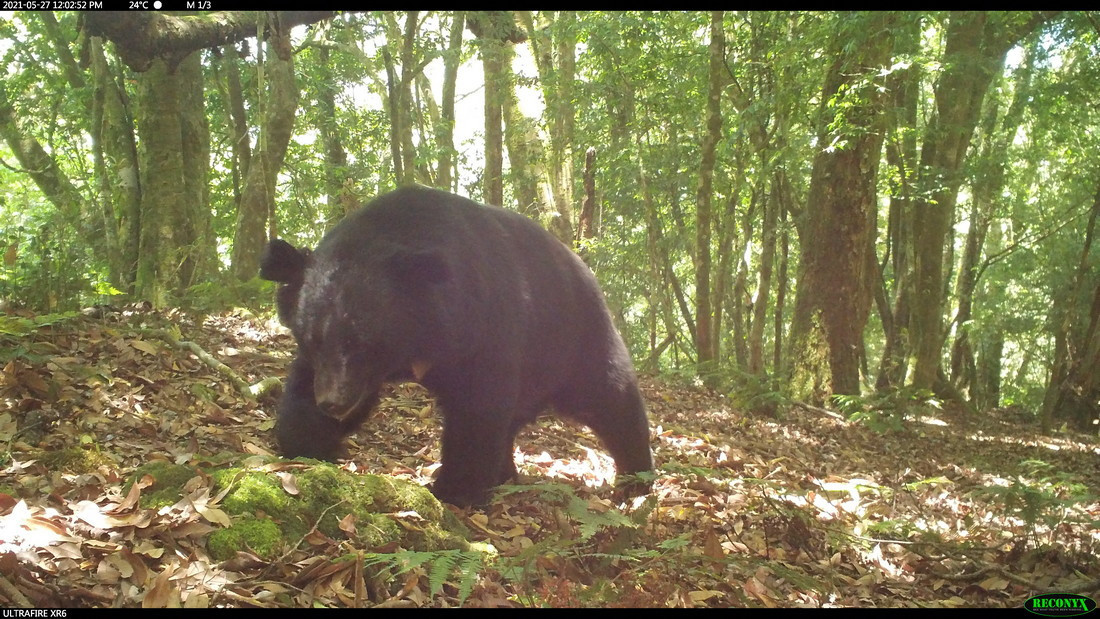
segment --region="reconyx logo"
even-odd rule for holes
[[[1024,608],[1034,613],[1048,617],[1067,617],[1084,614],[1096,609],[1097,603],[1090,598],[1081,595],[1052,593],[1032,597],[1024,603]]]

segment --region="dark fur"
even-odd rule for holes
[[[332,228],[312,254],[273,239],[264,258],[261,276],[283,283],[278,298],[280,318],[292,329],[300,348],[279,407],[277,434],[284,454],[332,458],[341,440],[370,415],[382,383],[411,377],[414,364],[430,368],[419,381],[436,396],[444,417],[442,464],[432,491],[442,500],[461,505],[484,502],[491,487],[513,477],[512,447],[517,432],[547,408],[591,427],[613,457],[620,474],[652,470],[648,423],[629,354],[610,318],[596,280],[585,264],[567,247],[529,219],[504,209],[484,206],[449,193],[410,186],[379,197]]]

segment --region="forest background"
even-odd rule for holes
[[[0,393],[0,527],[6,527],[0,558],[0,597],[33,605],[453,605],[1016,605],[1038,591],[1097,592],[1097,433],[1100,414],[1100,258],[1093,247],[1100,207],[1100,12],[936,12],[227,11],[199,13],[0,12]],[[255,277],[264,244],[276,236],[310,248],[349,211],[408,182],[432,186],[525,213],[579,253],[599,279],[612,314],[642,374],[659,475],[647,504],[619,513],[607,491],[585,488],[611,476],[590,436],[543,421],[535,454],[516,450],[520,471],[570,482],[513,487],[464,522],[500,551],[499,559],[454,549],[411,555],[388,544],[364,544],[373,560],[328,562],[362,540],[344,520],[250,563],[237,558],[214,565],[207,533],[230,531],[256,510],[218,517],[216,476],[184,472],[191,498],[167,511],[138,502],[148,462],[204,465],[220,454],[263,456],[289,495],[301,463],[271,464],[272,388],[294,347],[272,324],[274,286]],[[435,462],[430,400],[402,385],[384,406],[387,421],[362,429],[349,467],[426,484]],[[34,546],[31,531],[58,535]]]
[[[1091,247],[1100,197],[1097,122],[1097,16],[1087,12],[722,13],[542,12],[262,13],[186,15],[27,12],[0,21],[5,74],[0,99],[0,250],[0,295],[7,306],[58,311],[125,298],[163,304],[221,304],[254,299],[260,290],[231,284],[253,279],[265,240],[278,235],[309,247],[350,209],[405,182],[428,184],[525,212],[577,248],[595,271],[641,369],[701,376],[712,385],[735,386],[758,404],[782,394],[819,405],[830,396],[888,391],[901,400],[939,396],[983,410],[1014,404],[1038,414],[1046,428],[1065,422],[1085,431],[1096,419],[1100,369],[1100,261]]]

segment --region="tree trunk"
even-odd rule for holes
[[[510,175],[513,196],[520,212],[537,218],[539,213],[544,212],[547,207],[540,198],[540,183],[544,170],[542,163],[543,157],[534,121],[525,117],[520,111],[514,89],[514,81],[511,68],[511,49],[506,49],[508,58],[501,68],[501,79],[506,80],[509,86],[503,97],[503,116],[505,128],[504,138],[508,154]]]
[[[999,105],[990,105],[983,126],[983,143],[979,160],[985,164],[980,166],[973,182],[973,194],[968,233],[956,291],[958,306],[955,322],[957,333],[951,355],[951,379],[958,388],[970,387],[972,403],[975,399],[975,392],[979,387],[975,356],[971,340],[971,320],[978,275],[978,265],[985,243],[986,237],[1004,186],[1008,150],[1021,122],[1025,106],[1031,96],[1032,65],[1029,54],[1016,74],[1014,96],[1002,119],[998,119]]]
[[[242,179],[246,176],[251,164],[252,152],[248,130],[248,122],[244,104],[244,97],[240,76],[238,51],[233,45],[226,46],[222,64],[225,69],[227,88],[227,115],[230,120],[230,132],[233,157],[234,197],[235,205],[240,208],[242,189]]]
[[[180,89],[180,139],[183,170],[183,208],[178,221],[179,245],[181,251],[178,286],[179,291],[206,279],[218,270],[216,240],[213,229],[208,177],[210,165],[210,132],[205,107],[201,53],[195,53],[182,61],[177,72]]]
[[[520,11],[516,16],[524,26],[536,65],[546,107],[550,138],[550,153],[548,159],[548,173],[553,197],[554,211],[549,227],[551,232],[565,243],[572,243],[574,236],[573,229],[572,146],[574,134],[574,111],[572,96],[575,68],[576,35],[572,26],[576,16],[570,11],[560,11],[552,22],[535,25],[535,17],[528,11]],[[552,36],[548,38],[545,32],[551,32]]]
[[[744,258],[749,245],[754,237],[754,225],[761,193],[754,190],[748,208],[741,217],[741,233],[739,243],[731,253],[736,261],[737,267],[734,282],[726,303],[732,327],[725,330],[732,332],[732,340],[735,363],[739,367],[748,367],[748,334],[751,330],[752,305],[748,291],[748,279],[751,268],[749,261]]]
[[[415,61],[414,56],[418,19],[418,11],[407,11],[400,56],[401,66],[401,77],[398,90],[399,97],[398,106],[399,115],[401,119],[400,130],[401,149],[403,160],[402,164],[405,174],[404,183],[416,182],[416,153],[413,140],[413,129],[412,114],[414,107],[412,92],[414,80],[419,71],[414,65]]]
[[[752,324],[749,335],[749,359],[748,372],[758,376],[764,376],[764,337],[773,268],[775,260],[779,201],[777,197],[780,193],[779,172],[776,172],[770,191],[763,199],[763,217],[762,240],[758,283]]]
[[[418,11],[406,11],[403,29],[399,26],[394,12],[383,12],[387,43],[387,48],[382,51],[387,75],[387,99],[390,118],[390,142],[396,184],[403,185],[417,182],[416,155],[413,138],[413,87],[416,77],[422,69],[415,64],[415,44],[418,27]],[[400,71],[399,75],[391,53],[391,48],[397,48]]]
[[[488,204],[503,205],[503,166],[502,103],[506,94],[501,75],[507,43],[497,40],[480,39],[485,81],[485,102],[484,106],[485,124],[485,139],[484,199]]]
[[[4,138],[23,170],[28,174],[45,196],[74,227],[80,222],[81,214],[84,210],[84,198],[32,134],[23,130],[12,108],[8,103],[8,95],[5,91],[4,84],[0,81],[0,137]]]
[[[582,242],[596,237],[595,217],[597,197],[596,199],[595,178],[596,150],[593,146],[586,149],[583,181],[584,191],[584,198],[577,230],[577,241]]]
[[[936,85],[934,112],[926,128],[922,147],[918,198],[914,204],[913,232],[914,262],[914,298],[921,300],[911,308],[910,328],[914,343],[915,363],[912,385],[919,389],[932,389],[940,373],[943,327],[945,273],[943,255],[951,229],[956,201],[968,148],[986,92],[997,68],[1003,65],[1005,54],[1016,42],[1046,19],[1046,15],[1036,14],[1026,21],[996,16],[993,24],[988,13],[958,11],[951,13],[947,30],[942,73]]]
[[[998,313],[990,317],[978,332],[976,369],[977,383],[972,395],[976,410],[987,410],[999,406],[1006,332],[1003,315]],[[993,277],[982,280],[981,271],[989,264],[988,257],[979,270],[976,278],[981,288],[981,297],[993,300],[1005,298],[1007,282],[1003,278]],[[988,255],[995,255],[1004,250],[1004,226],[999,222],[990,224],[987,234],[986,246]],[[1023,381],[1035,349],[1033,344],[1023,346],[1023,358],[1019,367],[1018,379]]]
[[[574,203],[573,188],[572,148],[575,131],[575,112],[573,104],[573,95],[575,75],[575,50],[576,46],[575,15],[573,11],[560,11],[555,21],[554,36],[556,63],[554,86],[556,91],[553,106],[550,129],[553,164],[550,169],[558,216],[554,222],[554,233],[566,242],[571,242],[573,238]]]
[[[1056,420],[1066,421],[1084,432],[1100,413],[1100,329],[1100,279],[1090,275],[1090,256],[1100,212],[1100,187],[1095,195],[1087,225],[1079,262],[1075,271],[1071,288],[1056,305],[1052,312],[1058,322],[1055,328],[1056,344],[1051,375],[1040,416],[1041,426],[1044,432],[1049,432]],[[1091,298],[1087,319],[1080,308],[1085,298]]]
[[[392,56],[388,49],[383,48],[382,55],[387,78],[385,102],[390,120],[389,129],[390,155],[394,173],[394,183],[398,185],[404,184],[406,177],[406,173],[402,151],[402,130],[401,126],[403,115],[400,108],[399,82]]]
[[[177,75],[171,74],[165,61],[155,60],[146,72],[140,74],[138,90],[138,117],[140,168],[142,173],[141,233],[136,288],[137,295],[160,308],[168,303],[168,294],[180,281],[176,268],[182,257],[180,240],[184,236],[181,219],[186,208],[181,120],[181,85]]]
[[[478,39],[484,74],[485,164],[483,179],[483,200],[490,204],[499,205],[503,204],[503,135],[502,131],[503,109],[511,88],[505,68],[510,61],[512,51],[508,46],[510,42],[522,41],[522,35],[518,32],[512,13],[501,11],[482,11],[469,13],[466,20],[468,26]]]
[[[101,37],[92,37],[89,41],[89,51],[94,89],[93,97],[99,110],[93,123],[93,133],[97,148],[103,151],[102,171],[98,172],[100,183],[99,194],[107,213],[109,233],[113,238],[112,270],[118,275],[117,287],[128,293],[134,293],[141,224],[141,189],[138,172],[139,168],[133,121],[127,108],[126,98],[120,89],[105,55]]]
[[[452,18],[448,47],[444,61],[444,75],[442,89],[441,112],[441,121],[436,131],[439,158],[436,179],[437,186],[448,191],[456,190],[454,174],[456,155],[453,138],[455,122],[455,97],[458,69],[461,62],[461,52],[465,19],[464,12],[455,11]]]
[[[700,370],[704,374],[711,369],[716,360],[712,330],[713,313],[711,295],[711,252],[713,180],[717,146],[722,133],[721,98],[726,70],[724,62],[723,11],[711,11],[709,62],[709,87],[705,120],[706,132],[704,136],[699,174],[700,179],[697,195],[695,250],[696,323],[695,340]]]
[[[651,192],[648,174],[644,165],[640,138],[636,136],[636,162],[639,172],[639,181],[645,212],[648,244],[661,273],[664,284],[671,289],[682,318],[690,333],[696,333],[695,323],[682,284],[676,276],[667,249],[662,246],[662,233],[659,213]],[[674,332],[678,329],[668,326],[669,332]],[[667,322],[670,326],[675,322],[669,318]],[[666,311],[666,316],[671,313]]]
[[[359,206],[360,202],[354,191],[354,182],[349,173],[347,154],[340,136],[335,98],[335,94],[339,87],[333,76],[328,48],[322,46],[318,51],[319,86],[318,102],[320,109],[319,132],[323,150],[326,200],[326,219],[329,226],[334,225],[350,212]]]
[[[779,226],[781,230],[779,266],[779,271],[776,286],[776,300],[774,312],[774,338],[772,367],[774,372],[783,367],[784,333],[784,319],[786,296],[788,285],[788,271],[790,240],[789,227],[785,225],[787,214],[790,210],[788,203],[794,199],[793,193],[784,171],[778,171],[781,181],[779,185]]]
[[[803,248],[791,335],[792,393],[795,398],[821,403],[828,394],[859,394],[859,358],[862,331],[869,312],[870,300],[866,271],[869,247],[869,215],[876,207],[876,174],[881,151],[885,100],[880,70],[889,64],[893,42],[889,31],[897,16],[889,13],[861,14],[860,21],[850,27],[862,27],[868,38],[860,45],[849,48],[850,34],[839,33],[834,41],[835,59],[827,74],[822,95],[820,145],[837,145],[820,150],[814,160],[805,224],[809,234],[801,240]]]
[[[273,37],[265,72],[269,86],[256,155],[247,173],[234,236],[232,263],[232,272],[241,282],[253,277],[258,273],[260,255],[267,239],[265,226],[274,207],[275,182],[278,171],[281,167],[293,130],[298,97],[288,31]]]
[[[721,360],[724,329],[723,321],[726,308],[725,300],[730,286],[734,257],[733,244],[737,236],[737,208],[740,202],[740,195],[744,185],[744,159],[740,159],[733,175],[733,187],[730,191],[725,210],[720,215],[717,228],[718,238],[718,268],[714,281],[713,296],[712,345],[716,359]]]
[[[40,17],[56,53],[67,82],[75,90],[84,87],[85,83],[84,76],[76,60],[73,56],[69,44],[72,38],[61,31],[61,27],[53,13],[49,11],[34,13]]]
[[[897,186],[893,187],[890,198],[887,231],[887,255],[879,266],[883,274],[888,266],[892,271],[893,289],[882,291],[891,303],[882,316],[885,342],[876,383],[876,389],[883,390],[904,383],[908,362],[907,334],[910,314],[911,270],[913,250],[911,240],[913,186],[918,164],[917,140],[913,128],[917,127],[920,80],[919,64],[893,71],[887,79],[887,87],[892,96],[892,104],[886,109],[889,128],[886,146],[886,160],[898,179]],[[899,56],[911,56],[920,52],[921,17],[905,15],[902,19],[896,32],[896,49]],[[887,285],[884,276],[882,286]]]
[[[987,410],[998,407],[1000,403],[1001,380],[1003,351],[1005,342],[1004,332],[998,327],[987,332],[979,342],[976,374],[977,384],[973,394],[975,406],[978,410]],[[1020,366],[1026,366],[1028,353],[1025,351],[1025,358]]]

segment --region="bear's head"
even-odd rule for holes
[[[299,346],[299,356],[312,368],[314,395],[318,410],[338,421],[365,416],[377,404],[379,391],[384,383],[411,378],[421,379],[431,368],[430,350],[441,342],[433,342],[430,325],[435,323],[438,306],[436,291],[451,278],[448,266],[440,254],[385,242],[363,243],[324,243],[311,253],[278,239],[270,241],[261,263],[261,277],[281,284],[276,301],[281,322],[291,330]]]

